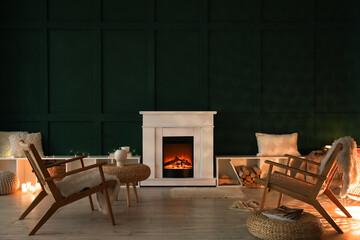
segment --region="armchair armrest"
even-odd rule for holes
[[[80,160],[87,157],[87,155],[82,155],[80,156],[79,156],[72,158],[60,161],[56,161],[58,162],[52,164],[46,165],[46,169],[47,168],[63,164],[70,162],[77,161],[75,160]]]
[[[302,170],[282,164],[278,163],[268,160],[266,160],[265,163],[278,167],[293,171],[301,173],[305,175],[308,175],[325,181],[326,177],[316,174]]]
[[[312,164],[317,165],[319,166],[320,164],[321,163],[317,162],[304,158],[302,158],[300,157],[287,154],[283,155],[289,158],[292,158],[298,160],[308,163]]]
[[[102,164],[103,165],[107,164],[107,162],[100,162],[95,164],[94,164],[81,168],[80,168],[67,172],[47,178],[45,178],[46,183],[47,182],[55,180],[53,179],[61,178],[81,172],[97,167],[102,168]]]

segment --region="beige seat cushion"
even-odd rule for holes
[[[306,196],[310,196],[310,195],[313,191],[313,186],[315,185],[304,181],[300,179],[295,179],[292,177],[283,174],[278,172],[273,172],[270,179],[270,184],[279,186],[288,190],[292,191],[296,188],[297,192]],[[261,179],[266,181],[266,179],[265,178]]]

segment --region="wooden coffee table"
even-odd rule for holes
[[[136,187],[136,183],[140,181],[146,180],[150,175],[151,172],[149,167],[147,165],[139,163],[130,163],[123,166],[121,167],[114,164],[108,164],[103,166],[103,169],[104,173],[117,176],[117,177],[121,183],[125,183],[126,184],[127,194],[127,206],[130,207],[130,197],[129,188],[130,184],[133,186],[136,202],[139,202]]]

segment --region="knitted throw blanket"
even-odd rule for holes
[[[67,176],[62,180],[55,183],[63,197],[67,197],[75,193],[77,193],[85,189],[94,187],[99,185],[102,183],[100,174],[98,169],[91,169],[86,171],[77,173],[76,174]],[[120,184],[118,180],[116,176],[104,174],[105,180],[117,180],[118,182],[114,187],[109,187],[108,190],[110,201],[112,204],[115,201],[117,196],[120,189]],[[99,210],[106,214],[108,209],[107,208],[105,196],[102,192],[97,192],[96,196],[97,203]]]
[[[340,169],[343,173],[343,184],[342,188],[340,192],[340,197],[342,198],[346,197],[348,193],[350,198],[350,192],[348,192],[349,188],[352,192],[352,189],[358,189],[360,183],[358,181],[358,177],[360,177],[360,165],[359,160],[357,154],[357,145],[354,139],[349,136],[345,136],[347,137],[342,137],[338,139],[333,142],[332,147],[329,151],[327,155],[330,155],[333,148],[336,144],[340,143],[342,144],[342,148],[339,153],[337,157],[337,164],[339,165]],[[323,160],[319,168],[319,172],[323,172],[322,171],[325,165]],[[326,157],[323,159],[326,160]]]

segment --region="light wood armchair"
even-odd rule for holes
[[[266,160],[265,163],[269,164],[268,175],[264,178],[254,180],[265,187],[263,193],[260,209],[263,210],[269,188],[281,193],[278,202],[278,208],[282,202],[283,194],[287,195],[307,203],[313,206],[331,225],[334,229],[340,233],[343,233],[339,226],[335,222],[325,209],[322,206],[317,199],[318,196],[323,193],[348,217],[352,217],[350,213],[345,208],[329,188],[329,187],[338,167],[335,160],[342,147],[343,146],[339,143],[327,152],[327,154],[323,159],[325,165],[322,171],[318,174],[313,173],[289,166],[290,159],[291,158],[299,160],[309,164],[314,164],[320,166],[320,163],[304,158],[288,155],[284,155],[289,158],[289,161],[287,165]],[[317,181],[314,183],[310,183],[296,177],[288,175],[288,171],[291,171],[313,177]],[[285,173],[273,171],[274,166],[285,170]],[[296,175],[295,173],[290,175]]]
[[[106,181],[104,175],[102,167],[107,162],[102,162],[84,167],[83,158],[87,157],[85,155],[61,161],[45,166],[44,162],[33,144],[25,144],[22,140],[20,144],[35,174],[41,185],[42,190],[29,206],[20,217],[19,220],[24,219],[38,204],[46,195],[53,196],[54,202],[48,210],[28,235],[34,235],[50,217],[54,214],[56,210],[63,206],[83,198],[85,197],[89,197],[91,210],[94,210],[93,203],[91,197],[92,194],[101,191],[104,193],[109,214],[111,219],[111,223],[115,226],[115,223],[111,206],[107,188],[117,184],[117,180],[110,180]],[[54,181],[54,179],[62,178],[94,168],[98,168],[101,180],[101,184],[95,187],[84,190],[66,197],[62,196]],[[77,169],[54,176],[50,176],[47,168],[74,161],[80,161],[82,168]]]

